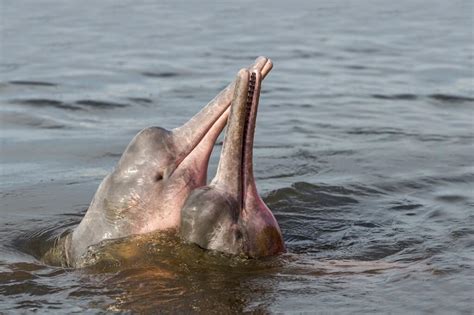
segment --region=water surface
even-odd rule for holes
[[[304,312],[377,313],[386,312],[473,313],[474,205],[473,184],[474,180],[473,5],[471,1],[275,1],[216,3],[209,1],[100,1],[70,2],[47,0],[0,2],[0,137],[1,141],[0,258],[0,311],[77,313],[110,311],[227,313],[232,312]],[[218,93],[233,77],[238,69],[251,63],[258,54],[271,57],[276,67],[264,82],[255,141],[254,168],[260,192],[279,221],[289,252],[276,258],[258,261],[233,258],[207,252],[166,237],[153,244],[136,242],[133,250],[146,252],[140,260],[107,261],[85,270],[67,270],[42,264],[33,256],[46,238],[79,223],[100,181],[114,166],[130,139],[142,128],[154,125],[171,128],[183,123]],[[210,176],[215,172],[220,145],[216,146],[210,165]]]

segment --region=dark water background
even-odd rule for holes
[[[218,313],[239,312],[378,313],[382,312],[473,313],[474,199],[473,1],[244,1],[224,2],[202,1],[0,1],[0,113],[1,135],[0,266],[0,311],[83,312],[121,311],[148,312],[152,311]],[[43,265],[30,254],[38,245],[33,241],[79,222],[102,178],[111,170],[135,132],[152,124],[171,129],[187,120],[232,79],[238,69],[251,63],[257,55],[271,56],[276,66],[264,84],[255,142],[255,171],[260,191],[281,225],[289,254],[265,261],[239,261],[204,252],[169,240],[153,251],[153,259],[131,262],[121,267],[98,270],[67,270]],[[216,167],[218,149],[211,160],[211,173]]]

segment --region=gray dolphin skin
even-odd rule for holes
[[[181,219],[181,210],[190,193],[197,188],[206,185],[208,161],[216,140],[226,124],[229,113],[229,108],[236,85],[234,81],[198,113],[182,126],[170,131],[157,127],[150,127],[143,130],[136,135],[126,149],[114,170],[101,183],[85,215],[80,223],[72,232],[57,238],[54,245],[44,256],[45,262],[71,267],[80,267],[78,262],[90,246],[106,240],[159,231],[179,230]],[[263,77],[272,69],[272,62],[264,57],[260,57],[249,68]]]
[[[182,209],[180,233],[184,240],[198,245],[203,248],[214,250],[231,254],[255,258],[275,255],[285,251],[284,243],[278,223],[270,210],[265,204],[258,194],[253,173],[253,142],[260,91],[263,74],[257,70],[242,69],[237,76],[236,85],[224,142],[216,175],[208,186],[197,188],[191,193]]]

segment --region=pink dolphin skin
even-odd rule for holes
[[[258,194],[253,173],[252,161],[253,143],[260,92],[263,75],[258,69],[251,70],[243,69],[238,73],[227,129],[216,176],[208,186],[198,188],[192,192],[182,210],[180,236],[189,242],[195,243],[201,247],[232,254],[250,257],[264,257],[278,254],[285,251],[284,243],[278,223],[270,210],[265,204]]]
[[[80,223],[72,232],[58,238],[53,247],[47,254],[47,261],[75,268],[78,261],[87,251],[88,247],[107,240],[159,231],[180,230],[182,208],[191,192],[206,185],[209,158],[217,138],[227,123],[231,103],[236,89],[242,93],[243,86],[248,84],[248,73],[258,73],[258,83],[272,69],[272,62],[268,58],[260,57],[245,72],[241,72],[236,82],[231,83],[198,113],[182,126],[170,131],[159,127],[149,127],[139,132],[129,144],[112,173],[106,176],[97,190],[85,215]],[[246,152],[250,159],[241,165],[238,173],[245,177],[249,182],[253,181],[251,165],[251,150]],[[236,166],[222,164],[226,159],[221,159],[219,174],[224,174],[224,168]],[[253,193],[248,187],[248,200],[252,199]],[[226,144],[223,151],[228,151],[231,146]],[[249,172],[243,172],[243,167],[249,167]],[[241,143],[243,138],[235,140]],[[262,200],[255,199],[256,204]],[[231,116],[235,116],[234,110]]]

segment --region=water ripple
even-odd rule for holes
[[[19,80],[15,80],[13,81],[9,81],[8,83],[15,85],[31,86],[35,87],[38,86],[51,87],[55,87],[59,85],[55,83],[46,82],[42,81],[37,81]]]

